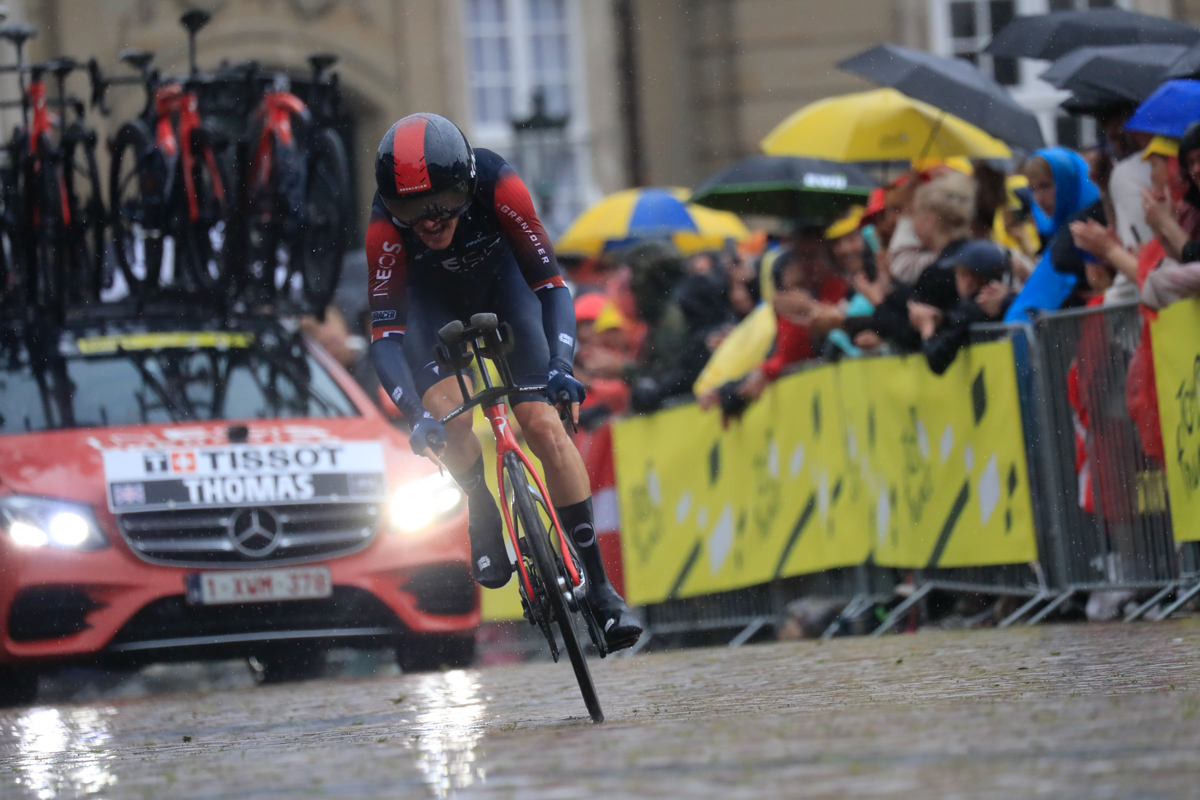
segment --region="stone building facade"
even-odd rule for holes
[[[151,48],[166,73],[186,71],[186,40],[177,22],[180,13],[193,5],[213,12],[213,23],[199,35],[199,62],[204,67],[256,58],[264,67],[303,76],[309,52],[327,51],[339,54],[360,215],[364,213],[371,193],[371,159],[380,136],[394,119],[419,109],[441,113],[459,122],[475,143],[517,157],[511,119],[527,117],[540,90],[550,116],[568,118],[556,149],[551,227],[560,228],[590,200],[631,184],[692,185],[733,159],[756,151],[761,136],[793,110],[821,97],[870,87],[834,66],[838,60],[881,41],[973,58],[1013,84],[1014,94],[1041,113],[1044,128],[1052,138],[1060,132],[1052,111],[1059,97],[1036,80],[1039,64],[997,65],[975,55],[1004,15],[1038,13],[1054,8],[1114,5],[1200,22],[1199,0],[698,0],[7,0],[10,19],[26,19],[42,31],[31,48],[34,59],[58,55],[95,56],[106,70],[122,71],[117,54],[125,47]],[[129,90],[114,96],[112,117],[92,117],[105,134],[141,107],[140,92]],[[3,96],[16,94],[10,75],[0,80]],[[73,89],[85,94],[86,79],[76,76]],[[1,122],[10,131],[14,118],[10,111]]]

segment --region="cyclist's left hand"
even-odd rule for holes
[[[562,371],[558,371],[550,376],[547,387],[546,392],[552,404],[564,410],[569,408],[572,422],[577,426],[579,417],[579,407],[586,397],[585,387],[572,374]]]

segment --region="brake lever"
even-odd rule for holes
[[[564,390],[559,392],[557,399],[558,401],[557,405],[559,412],[560,420],[564,423],[569,423],[574,433],[578,433],[578,426],[571,413],[571,398],[569,393]]]

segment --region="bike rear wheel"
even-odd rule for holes
[[[109,196],[111,212],[111,233],[117,264],[132,296],[144,302],[158,287],[163,267],[164,239],[166,235],[165,192],[166,177],[162,154],[158,152],[144,126],[138,123],[126,123],[118,132],[113,143],[109,179]]]
[[[554,548],[530,490],[530,479],[523,464],[514,453],[505,455],[504,465],[514,508],[514,520],[529,543],[534,568],[543,585],[554,620],[557,624],[588,712],[594,723],[604,722],[604,715],[574,625],[574,619],[565,593],[572,591],[570,579],[560,558]]]
[[[64,214],[66,197],[57,156],[48,137],[43,135],[38,142],[34,156],[28,161],[29,185],[32,195],[30,224],[33,232],[36,303],[42,308],[61,314],[64,309],[67,282],[66,267],[68,247]]]
[[[347,212],[349,195],[347,158],[341,138],[331,129],[322,129],[316,133],[310,145],[305,186],[301,264],[305,300],[319,314],[333,298],[340,276],[349,223]]]

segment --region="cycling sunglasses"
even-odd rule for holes
[[[434,194],[408,198],[403,196],[395,200],[384,199],[384,204],[394,219],[404,227],[411,227],[423,220],[439,222],[456,218],[466,211],[471,201],[470,186],[465,182],[461,182]]]

